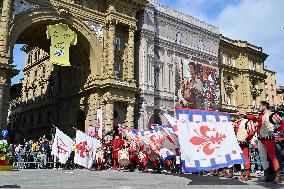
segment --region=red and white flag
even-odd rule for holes
[[[76,141],[75,152],[74,163],[90,169],[94,161],[97,148],[101,146],[101,145],[100,141],[87,135],[81,131],[77,130],[76,133]]]
[[[72,150],[73,141],[72,139],[57,128],[56,127],[56,132],[54,140],[52,147],[52,151],[51,154],[58,158],[59,162],[63,164],[65,164],[69,157]]]

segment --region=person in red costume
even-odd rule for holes
[[[140,163],[141,171],[148,171],[148,161],[150,157],[148,153],[143,151],[140,151],[139,154],[139,159]]]
[[[118,159],[118,151],[122,149],[123,149],[124,144],[124,140],[120,139],[119,135],[117,133],[115,136],[115,139],[111,141],[111,143],[113,150],[113,170],[116,170],[117,169]],[[120,171],[121,166],[120,168],[120,165],[118,165]]]
[[[272,175],[269,175],[269,165],[267,162],[267,153],[272,163],[275,173],[275,177],[274,181],[277,185],[277,183],[281,183],[280,172],[280,166],[276,155],[276,151],[275,134],[274,135],[275,129],[275,125],[271,121],[273,114],[269,109],[270,106],[268,102],[264,101],[261,101],[259,108],[260,114],[258,122],[258,140],[259,140],[258,144],[260,157],[262,166],[264,169],[264,176],[260,181],[268,182],[271,179],[267,179]]]
[[[251,139],[252,139],[256,132],[256,128],[255,128],[254,124],[257,120],[255,116],[251,114],[250,115],[246,115],[245,112],[244,112],[239,115],[239,119],[236,124],[235,127],[235,131],[237,138],[237,139],[242,150],[246,160],[245,169],[246,170],[243,169],[241,176],[241,180],[245,181],[250,180],[251,180],[250,170],[251,166],[250,168],[249,148],[249,143]],[[230,178],[234,177],[233,176],[232,170],[231,168],[230,173],[227,177]]]
[[[132,172],[134,171],[134,166],[135,162],[138,166],[140,164],[138,156],[139,149],[140,147],[138,143],[136,141],[129,137],[128,140],[129,145],[128,149],[129,153],[129,158],[130,162],[129,167],[129,171]]]

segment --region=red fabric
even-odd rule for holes
[[[249,131],[248,135],[246,139],[246,141],[250,141],[254,136],[256,132],[257,131]]]
[[[241,146],[241,150],[243,151],[246,161],[246,166],[245,164],[246,169],[250,169],[250,165],[249,152],[249,148],[246,146]]]
[[[278,132],[283,133],[284,133],[284,125],[281,125],[277,130]]]
[[[171,161],[170,160],[166,160],[167,167],[168,166],[172,165],[171,164]]]
[[[154,169],[157,169],[160,163],[158,159],[154,160],[153,159],[152,164]]]
[[[0,165],[3,166],[8,166],[8,160],[0,160]]]
[[[255,115],[251,114],[247,115],[244,117],[247,119],[255,122],[257,119]]]
[[[120,139],[116,139],[111,142],[113,149],[113,157],[114,159],[118,159],[118,151],[121,149],[123,149],[124,141],[125,140]]]
[[[140,162],[138,157],[139,156],[135,154],[134,156],[134,154],[130,154],[130,157],[129,155],[130,162],[136,162],[136,164],[140,164]]]
[[[267,152],[269,157],[271,160],[275,171],[279,169],[280,168],[278,160],[276,156],[275,149],[276,143],[275,145],[275,140],[263,140],[261,141],[265,148]]]

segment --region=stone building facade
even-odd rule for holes
[[[279,86],[276,90],[276,94],[277,94],[275,102],[276,106],[282,106],[280,105],[284,106],[284,86]]]
[[[135,45],[136,49],[135,54],[136,76],[140,91],[138,102],[136,120],[140,128],[146,127],[147,122],[156,123],[160,123],[162,118],[160,118],[159,113],[164,112],[168,112],[173,113],[175,107],[179,105],[180,100],[178,95],[181,84],[186,74],[180,72],[186,72],[189,63],[194,63],[198,69],[198,73],[207,72],[214,72],[214,78],[211,73],[211,84],[215,85],[216,95],[207,94],[218,98],[208,100],[210,97],[204,97],[206,102],[202,109],[217,109],[219,102],[219,86],[217,82],[219,74],[218,67],[219,32],[218,28],[205,22],[184,14],[159,3],[155,0],[150,0],[143,12],[139,13],[138,20],[139,18],[137,37]],[[201,87],[205,95],[208,89],[204,88],[209,75],[199,74],[197,79],[202,81]],[[212,106],[209,102],[214,101]]]
[[[265,96],[266,94],[265,99],[268,103],[269,102],[271,107],[275,107],[277,106],[276,101],[276,95],[277,97],[276,90],[276,72],[272,71],[265,67],[264,71],[267,76],[267,78],[265,80]]]
[[[134,119],[134,107],[137,90],[134,75],[134,36],[137,26],[136,16],[138,11],[142,10],[147,2],[146,0],[120,0],[114,1],[88,0],[5,0],[1,6],[0,65],[0,97],[1,123],[0,128],[6,128],[9,96],[10,80],[17,73],[12,64],[13,51],[14,44],[27,44],[24,50],[28,53],[25,70],[26,74],[23,82],[22,103],[22,109],[23,115],[19,118],[21,123],[26,123],[27,135],[35,136],[32,131],[51,128],[54,120],[62,130],[68,134],[72,133],[72,126],[78,126],[78,121],[83,124],[82,130],[87,130],[88,126],[96,122],[96,109],[102,108],[104,113],[104,132],[112,131],[114,125],[121,121],[128,127],[133,127]],[[48,55],[50,42],[46,37],[47,25],[51,25],[61,23],[68,25],[78,36],[78,44],[70,48],[70,56],[71,68],[57,68],[48,63]],[[41,115],[50,121],[46,128],[41,127],[41,120],[37,119]],[[38,136],[42,133],[38,132]]]
[[[266,91],[265,86],[267,76],[266,71],[264,66],[264,62],[268,56],[263,51],[261,47],[257,47],[245,41],[237,40],[233,40],[223,36],[221,36],[219,55],[219,61],[221,76],[222,109],[226,111],[241,111],[252,112],[256,111],[261,101],[266,99]]]

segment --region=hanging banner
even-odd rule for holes
[[[179,123],[178,126],[179,139],[180,143],[182,158],[183,170],[186,172],[193,172],[213,170],[230,166],[236,164],[243,164],[246,162],[235,135],[233,126],[230,120],[230,115],[226,113],[195,110],[182,109],[176,110],[177,118]]]
[[[192,60],[186,59],[182,59],[176,66],[176,77],[175,82],[176,80],[175,90],[176,88],[175,94],[176,98],[175,99],[176,107],[188,108],[193,109],[212,110],[218,109],[220,105],[220,96],[219,75],[219,71],[218,67],[212,67],[200,62],[201,61],[196,59]]]
[[[103,139],[102,138],[103,132],[102,133],[103,123],[103,113],[102,109],[98,109],[97,112],[97,130],[99,138]]]
[[[101,144],[98,140],[87,135],[81,131],[77,130],[76,133],[76,141],[75,152],[74,163],[90,169],[94,161],[97,148],[101,146]]]
[[[55,156],[58,160],[60,163],[65,164],[69,157],[72,150],[73,141],[72,139],[57,128],[56,129],[56,133],[54,139],[54,141],[52,145],[52,150],[51,154]]]
[[[68,25],[60,23],[60,24],[51,25],[47,27],[47,31],[46,32],[47,36],[47,40],[51,38],[50,55],[50,62],[61,66],[71,66],[69,59],[69,51],[70,45],[76,45],[77,43],[77,34],[68,27]]]

